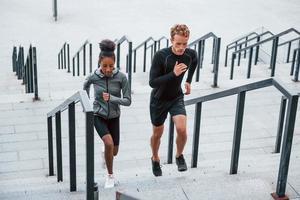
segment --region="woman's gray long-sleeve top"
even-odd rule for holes
[[[83,89],[87,91],[89,96],[90,85],[93,84],[94,88],[94,95],[95,101],[94,99],[93,106],[94,114],[102,117],[106,119],[110,119],[115,118],[120,116],[120,105],[127,106],[131,105],[131,95],[128,81],[125,74],[124,74],[117,69],[114,70],[112,76],[108,77],[103,74],[100,69],[98,69],[86,78]],[[104,101],[103,96],[102,97],[103,92],[110,93],[109,102]],[[121,94],[122,91],[122,96]]]

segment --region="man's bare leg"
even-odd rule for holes
[[[150,141],[152,152],[152,160],[155,161],[159,161],[160,159],[158,154],[160,145],[160,140],[163,133],[164,127],[164,125],[160,125],[162,126],[153,126],[153,133],[151,137],[151,141]]]

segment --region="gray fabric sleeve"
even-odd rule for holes
[[[92,85],[91,77],[92,79],[92,74],[88,76],[85,80],[83,86],[83,91],[84,89],[87,93],[89,97],[90,95],[89,96],[90,88],[91,83]]]
[[[123,78],[122,76],[122,97],[117,97],[110,94],[110,98],[109,100],[110,102],[125,106],[130,106],[131,102],[131,94],[128,81],[125,75]]]

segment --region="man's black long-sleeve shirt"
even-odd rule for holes
[[[187,66],[188,71],[188,75],[186,81],[186,82],[191,83],[193,75],[197,65],[197,55],[195,50],[190,49],[186,49],[183,55],[177,55],[173,53],[171,47],[165,48],[156,52],[153,58],[151,67],[150,71],[149,84],[153,89],[151,95],[151,96],[162,100],[172,100],[178,97],[183,95],[181,84],[182,80],[184,76],[185,72],[180,75],[176,77],[175,73],[173,71],[176,61],[178,64],[183,63]]]

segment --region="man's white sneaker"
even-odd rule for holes
[[[108,174],[106,178],[106,179],[105,183],[104,188],[110,188],[114,187],[115,183],[115,180],[113,174]]]

